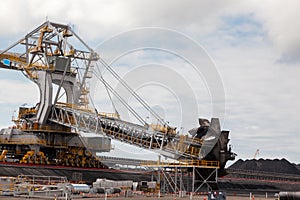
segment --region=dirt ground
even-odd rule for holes
[[[154,197],[140,197],[126,198],[122,197],[114,198],[108,198],[108,200],[119,200],[123,199],[134,200],[158,200],[156,199],[163,200],[190,200],[190,197],[178,198],[180,197],[173,197],[169,196],[167,197],[160,197],[162,198]],[[248,200],[251,198],[247,197],[231,196],[227,196],[226,200]],[[206,200],[208,199],[207,196],[193,196],[192,200]],[[264,197],[256,197],[253,199],[258,200],[266,200],[266,198]],[[99,200],[99,198],[95,198],[93,199],[89,199],[91,200]],[[269,200],[273,199],[274,200],[276,198],[268,198]],[[87,200],[89,200],[88,199],[84,199]],[[103,197],[102,199],[104,199]]]
[[[191,199],[190,196],[188,196],[181,198],[175,196],[169,195],[170,196],[159,197],[161,198],[155,197],[140,196],[138,197],[126,197],[128,198],[122,197],[108,197],[107,200],[131,200],[158,200],[156,199],[163,200],[189,200]],[[227,196],[226,200],[248,200],[251,198],[243,196]],[[28,198],[16,197],[0,196],[0,199],[2,200],[6,199],[11,200],[28,200]],[[105,197],[89,198],[82,198],[77,196],[71,199],[82,200],[96,200],[105,199]],[[192,199],[194,200],[207,200],[207,196],[193,196]],[[261,197],[263,196],[259,197],[256,197],[253,199],[258,200],[266,200],[266,197]],[[273,199],[273,200],[276,198],[272,197],[267,198],[270,200]],[[30,198],[33,199],[41,199],[39,198]],[[53,198],[47,198],[50,199],[55,199]]]

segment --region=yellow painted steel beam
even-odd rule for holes
[[[207,168],[211,168],[216,169],[220,168],[219,162],[217,161],[198,160],[182,160],[178,161],[170,161],[166,162],[152,161],[142,161],[141,164],[142,166],[153,167],[192,167]]]

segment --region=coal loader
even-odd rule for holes
[[[210,120],[199,119],[199,127],[190,130],[188,135],[182,135],[157,115],[118,75],[109,65],[73,31],[70,26],[47,21],[6,49],[0,52],[0,67],[4,69],[19,71],[38,86],[40,95],[39,101],[33,108],[23,104],[19,109],[18,116],[13,119],[14,126],[2,129],[0,133],[0,176],[16,176],[22,174],[29,174],[65,176],[72,181],[80,180],[91,183],[100,177],[115,180],[130,179],[135,181],[150,180],[150,175],[148,171],[120,170],[109,167],[100,159],[96,156],[95,152],[109,152],[111,139],[122,141],[135,146],[153,151],[165,157],[173,159],[180,163],[195,161],[214,161],[219,169],[219,175],[225,173],[224,168],[227,161],[235,159],[235,155],[228,146],[229,131],[222,131],[218,117]],[[104,84],[108,90],[122,101],[122,97],[111,87],[96,69],[98,64],[101,64],[130,91],[133,96],[157,119],[157,124],[149,124],[142,119],[134,109],[124,102],[124,106],[139,120],[139,124],[122,120],[117,113],[103,113],[96,110],[91,104],[88,82],[93,75]],[[84,133],[92,133],[97,136],[86,137]],[[61,98],[63,93],[65,98]]]

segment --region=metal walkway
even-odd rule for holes
[[[80,109],[72,105],[62,104],[58,104],[53,107],[49,119],[49,121],[69,127],[77,131],[89,132],[108,136],[114,139],[121,141],[140,147],[157,151],[165,156],[176,160],[181,158],[192,159],[199,159],[201,147],[204,140],[189,138],[186,136],[177,134],[173,132],[164,132],[155,130],[149,126],[143,126],[124,121],[117,118],[109,117],[98,114],[89,110]]]

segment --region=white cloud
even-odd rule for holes
[[[252,6],[255,10],[255,14],[259,20],[263,22],[263,24],[268,32],[269,38],[277,48],[282,54],[282,61],[299,61],[300,43],[300,30],[295,27],[300,27],[300,21],[298,20],[300,16],[299,10],[300,2],[296,0],[281,1],[265,1],[264,2],[258,1],[254,1]]]
[[[167,0],[158,2],[154,1],[146,1],[132,0],[126,1],[88,0],[83,3],[75,1],[67,0],[62,2],[58,0],[46,1],[41,2],[37,0],[24,1],[18,0],[13,0],[1,4],[0,13],[0,18],[5,19],[9,16],[9,20],[3,20],[0,22],[1,28],[0,35],[15,35],[23,33],[40,23],[48,17],[51,20],[67,23],[73,23],[78,32],[91,40],[99,38],[106,38],[114,33],[138,27],[152,26],[169,28],[179,30],[190,34],[197,37],[209,34],[218,29],[222,24],[222,18],[231,17],[237,17],[240,15],[250,15],[262,24],[262,29],[266,30],[267,37],[283,56],[277,60],[286,61],[296,61],[300,50],[300,31],[296,27],[300,26],[298,9],[300,2],[295,0],[283,1],[278,0],[272,1],[237,1],[233,0],[229,1],[213,1],[209,0],[203,1],[188,0],[183,3],[182,1]],[[244,24],[238,27],[244,31],[253,28],[248,24]]]
[[[11,104],[22,104],[27,103],[33,105],[37,102],[38,98],[38,91],[37,86],[33,83],[29,81],[27,82],[15,80],[9,80],[11,81],[5,80],[0,80],[0,84],[2,89],[0,91],[0,103],[2,104],[8,102]]]
[[[0,83],[1,87],[0,94],[0,127],[2,128],[11,124],[12,124],[11,119],[15,110],[16,112],[21,104],[26,104],[29,106],[33,106],[37,103],[39,99],[37,86],[33,83],[29,81],[25,81],[20,75],[18,71],[16,71],[13,73],[6,73],[6,70],[0,70],[1,73],[0,78]],[[9,80],[4,76],[9,76],[10,80]],[[17,118],[17,112],[13,115]],[[20,80],[13,80],[18,79]]]
[[[105,38],[109,38],[113,35],[139,27],[162,27],[176,30],[194,38],[197,42],[203,44],[215,62],[224,84],[226,97],[226,110],[225,127],[232,131],[232,142],[237,149],[239,155],[244,158],[251,158],[257,148],[261,148],[262,155],[273,157],[278,156],[291,158],[295,162],[300,162],[297,155],[299,140],[296,135],[300,132],[298,112],[300,108],[300,93],[298,88],[300,71],[299,67],[300,37],[300,25],[298,8],[300,3],[296,1],[210,1],[180,1],[168,0],[159,2],[134,0],[124,1],[100,1],[92,0],[83,2],[70,0],[64,1],[13,0],[1,2],[0,13],[1,19],[10,19],[0,21],[1,49],[7,48],[1,45],[12,38],[18,39],[33,28],[43,22],[47,16],[51,20],[63,23],[71,23],[75,25],[75,29],[91,46],[95,46]],[[1,78],[1,88],[11,88],[7,90],[0,90],[1,112],[5,110],[6,115],[10,114],[3,105],[24,103],[31,100],[36,90],[31,91],[32,85],[4,80],[5,74]],[[131,70],[130,66],[139,66],[143,64],[148,64],[151,60],[166,66],[176,66],[176,71],[186,79],[190,73],[179,67],[185,63],[170,57],[147,57],[141,52],[129,55],[118,63],[125,68],[117,68],[122,76]],[[211,114],[207,109],[208,102],[204,95],[203,84],[197,85],[195,78],[190,78],[189,82],[197,96],[200,113]],[[102,47],[103,55],[108,57],[124,50],[134,41],[141,39],[142,35],[124,40],[119,46]],[[183,49],[191,55],[197,57],[197,55],[177,40],[167,47],[175,47],[181,50]],[[169,97],[161,91],[152,101],[158,104],[168,105],[168,101],[156,98],[160,96]],[[166,116],[174,114],[171,118],[176,118],[175,112],[169,113],[167,108],[168,112]],[[163,38],[154,38],[154,41],[163,41]],[[284,154],[278,150],[285,149]],[[272,152],[270,149],[279,149]],[[25,97],[20,98],[20,94]]]

